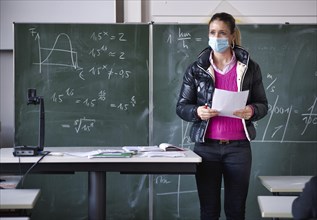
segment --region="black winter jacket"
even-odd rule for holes
[[[197,108],[207,103],[211,106],[213,94],[215,87],[215,81],[214,72],[209,59],[212,49],[208,47],[200,53],[197,60],[188,67],[183,78],[183,82],[176,108],[176,112],[180,118],[189,122],[193,122],[190,132],[190,137],[193,142],[203,142],[209,121],[201,120],[197,113]],[[256,132],[252,122],[261,119],[267,114],[268,108],[268,103],[262,81],[262,77],[259,65],[255,61],[251,60],[247,51],[237,45],[233,50],[236,56],[237,62],[237,83],[239,91],[249,90],[249,94],[247,102],[247,105],[252,105],[254,112],[253,116],[248,120],[243,120],[244,129],[248,140],[253,140],[256,136]]]

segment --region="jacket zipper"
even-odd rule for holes
[[[214,77],[212,77],[214,76],[199,65],[197,65],[200,69],[204,71],[213,81],[215,81]],[[210,119],[208,119],[206,125],[204,129],[203,138],[202,136],[202,141],[205,142],[205,137],[206,133],[209,123]],[[207,96],[208,98],[208,91],[206,91],[206,98],[205,103],[208,103]]]
[[[240,84],[240,91],[242,91],[243,84],[246,73],[248,69],[249,57],[248,58],[246,65],[245,63],[246,67],[243,74],[242,75],[241,81]],[[246,136],[249,141],[251,140],[247,129],[245,119],[242,119],[242,122],[244,130]]]

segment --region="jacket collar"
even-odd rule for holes
[[[197,60],[199,67],[200,65],[203,69],[207,70],[211,64],[209,59],[210,55],[210,54],[212,51],[211,47],[209,47],[205,48],[198,56],[198,60]]]
[[[239,46],[235,46],[233,50],[234,50],[237,60],[246,65],[248,65],[249,57],[249,53],[243,48]]]
[[[198,65],[199,65],[206,70],[208,69],[211,64],[209,58],[212,51],[211,47],[206,47],[198,56],[198,61],[197,59]],[[233,50],[236,56],[237,61],[238,61],[246,65],[248,64],[249,58],[249,53],[243,48],[239,46],[235,46]]]

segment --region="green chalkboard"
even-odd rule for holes
[[[26,105],[27,88],[37,88],[37,94],[45,97],[46,127],[45,146],[112,145],[116,146],[157,144],[167,142],[193,149],[193,144],[188,137],[190,123],[182,121],[174,112],[184,72],[187,67],[208,44],[208,25],[177,24],[15,24],[15,141],[17,145],[37,144],[38,122],[38,106]],[[242,35],[242,44],[250,53],[252,58],[261,66],[263,79],[269,101],[269,113],[265,118],[256,123],[257,137],[252,143],[253,161],[246,215],[247,220],[261,219],[256,196],[270,194],[258,181],[258,175],[317,175],[317,87],[317,25],[239,25]],[[115,187],[107,190],[107,219],[124,220],[148,220],[151,214],[155,220],[199,220],[199,206],[194,175],[123,175],[111,172],[107,176],[107,185]],[[33,211],[32,219],[56,219],[87,219],[87,176],[84,172],[73,175],[29,175],[26,181],[26,187],[40,187],[43,193],[37,206]],[[153,214],[151,210],[149,197],[153,196]],[[154,70],[148,68],[152,62]],[[222,213],[221,220],[226,219]]]
[[[15,72],[15,145],[37,145],[38,139],[39,105],[27,105],[27,93],[29,88],[35,88],[38,96],[43,96],[45,107],[45,146],[105,146],[148,145],[149,137],[148,113],[149,99],[148,72],[149,52],[149,25],[145,24],[14,24],[15,38],[14,56]],[[25,188],[41,188],[41,196],[32,213],[32,219],[63,220],[70,220],[87,219],[88,209],[87,185],[88,181],[86,173],[76,173],[69,175],[29,175],[25,182]],[[148,216],[147,183],[144,176],[136,175],[122,175],[115,173],[108,173],[107,180],[112,187],[107,189],[107,219],[132,219],[131,215],[139,220],[144,216]]]
[[[144,144],[148,144],[148,93],[149,25],[145,24],[19,24],[14,24],[15,38],[15,145],[37,145],[38,129],[39,107],[34,105],[27,105],[27,94],[28,88],[36,88],[38,96],[43,96],[45,105],[45,146],[98,146]]]
[[[317,175],[317,54],[317,25],[239,25],[242,36],[242,44],[250,53],[252,58],[260,65],[269,103],[269,113],[265,118],[255,124],[257,131],[257,139],[252,142],[253,162],[249,194],[247,205],[246,216],[248,220],[260,219],[260,213],[257,203],[256,196],[269,194],[259,182],[257,176],[262,175]],[[154,143],[168,142],[192,149],[194,144],[189,139],[190,124],[178,118],[175,112],[175,108],[185,69],[208,44],[208,25],[154,24],[153,29],[153,101],[154,105],[153,116],[153,122]],[[180,176],[157,176],[155,191],[157,208],[156,219],[164,212],[167,219],[199,219],[199,205],[194,177]],[[223,212],[221,219],[225,219]]]

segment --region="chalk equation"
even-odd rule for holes
[[[132,71],[128,69],[114,68],[117,62],[126,60],[127,51],[118,51],[110,47],[112,41],[124,42],[128,41],[124,33],[111,34],[107,31],[95,32],[92,33],[89,39],[98,42],[102,42],[102,44],[98,46],[90,48],[88,53],[93,59],[104,56],[107,59],[114,58],[113,63],[96,66],[91,67],[87,69],[80,66],[79,61],[79,51],[74,48],[71,37],[66,33],[59,33],[56,37],[51,47],[42,47],[40,32],[35,28],[29,28],[30,34],[36,42],[38,54],[38,62],[32,63],[39,66],[39,72],[42,74],[43,66],[47,66],[69,68],[76,72],[81,80],[86,80],[87,75],[93,76],[106,75],[108,79],[110,79],[116,76],[127,79],[131,75]]]
[[[118,104],[114,103],[110,104],[110,107],[113,108],[118,109],[123,111],[127,111],[131,106],[132,108],[136,106],[137,103],[136,100],[135,96],[132,96],[129,102],[130,103],[116,103]]]
[[[79,133],[84,132],[86,133],[93,132],[93,128],[95,127],[96,119],[83,117],[83,118],[76,119],[73,124],[73,125],[65,123],[62,123],[61,126],[62,128],[69,129],[73,127],[75,132],[78,134]],[[130,109],[128,108],[133,108],[136,106],[137,102],[135,96],[132,96],[129,102],[130,103],[113,103],[109,104],[109,107],[112,108],[117,109],[115,110],[126,111]],[[84,99],[83,101],[81,100],[76,100],[76,104],[82,104],[88,107],[94,108],[96,105],[96,99]],[[98,98],[98,100],[104,101],[104,97],[103,95]],[[104,94],[104,91],[100,91],[99,95]]]
[[[110,51],[106,45],[103,45],[99,48],[92,48],[88,54],[94,58],[104,55],[110,57],[117,58],[121,60],[122,60],[126,59],[125,54],[127,54],[123,51],[115,52],[117,51]]]
[[[99,121],[88,113],[94,111],[112,111],[125,112],[137,107],[138,96],[131,94],[119,96],[120,98],[116,98],[121,91],[116,88],[112,92],[112,85],[109,81],[117,83],[124,82],[123,86],[127,86],[130,82],[134,83],[133,79],[129,81],[134,75],[127,58],[129,54],[126,50],[126,46],[129,42],[129,38],[127,34],[121,31],[113,32],[106,30],[89,32],[83,35],[79,38],[66,31],[57,32],[41,34],[41,29],[35,26],[27,29],[27,33],[34,42],[34,50],[39,56],[34,56],[32,65],[38,66],[38,72],[43,75],[48,74],[52,83],[60,77],[65,81],[64,89],[60,86],[52,90],[48,90],[48,105],[61,109],[72,107],[81,111],[85,116],[74,120],[73,123],[59,123],[62,128],[73,130],[75,134],[88,133],[94,133],[97,121]],[[98,87],[95,88],[90,86],[90,82],[95,83],[100,80],[107,80],[103,83],[98,83]],[[76,84],[71,82],[77,80]]]
[[[96,93],[96,97],[88,97],[74,98],[72,97],[76,95],[75,89],[73,88],[68,88],[64,91],[60,92],[55,92],[51,95],[51,99],[50,99],[53,103],[60,104],[64,102],[68,97],[70,100],[74,100],[74,104],[81,105],[85,107],[93,108],[97,106],[97,102],[105,102],[107,99],[107,94],[106,90],[101,90]],[[136,96],[132,96],[127,102],[123,103],[124,102],[112,103],[108,104],[109,108],[114,108],[119,110],[126,111],[130,109],[128,108],[133,108],[137,106],[137,101]]]
[[[188,49],[189,49],[189,43],[193,40],[197,42],[203,41],[201,37],[195,38],[193,38],[191,33],[189,32],[183,32],[181,28],[179,26],[178,31],[178,35],[176,36],[175,37],[172,33],[168,35],[168,39],[167,37],[166,42],[169,44],[173,44],[175,41],[180,42],[181,42],[183,48]]]
[[[85,118],[82,118],[75,120],[74,124],[76,133],[79,133],[79,131],[90,132],[93,127],[94,127],[94,124],[96,120],[94,119],[88,119],[84,117]]]
[[[119,41],[123,42],[127,41],[126,36],[125,38],[125,33],[121,32],[120,32],[116,34],[108,33],[110,32],[103,30],[105,31],[94,32],[91,34],[90,39],[94,41],[108,41],[106,40],[115,41]]]
[[[291,119],[292,114],[299,114],[301,117],[301,122],[303,123],[302,130],[300,130],[300,135],[303,136],[309,127],[317,125],[317,121],[316,104],[317,98],[313,99],[313,104],[307,108],[307,112],[303,113],[299,113],[299,110],[293,109],[292,105],[286,108],[278,106],[279,95],[278,97],[277,95],[274,105],[269,104],[269,110],[270,118],[265,130],[262,141],[263,140],[264,140],[271,120],[272,120],[273,115],[282,115],[286,114],[287,118],[284,124],[277,126],[272,129],[273,131],[271,135],[271,139],[272,138],[278,133],[283,131],[283,135],[281,141],[282,143],[284,140],[285,135],[288,128],[290,118]]]
[[[111,79],[115,77],[121,79],[127,79],[131,77],[132,71],[123,69],[121,68],[117,69],[113,68],[117,65],[115,63],[110,66],[106,64],[104,65],[99,66],[90,68],[88,72],[92,75],[95,76],[99,76],[106,75],[106,78],[110,80]],[[84,80],[83,75],[82,73],[80,77]]]
[[[95,119],[91,119],[84,117],[82,118],[76,119],[72,125],[70,124],[65,123],[61,124],[61,127],[65,129],[69,129],[73,128],[76,133],[84,132],[87,133],[91,132],[94,127],[94,125],[96,121]]]
[[[264,126],[263,134],[258,134],[258,141],[263,142],[292,142],[303,143],[301,142],[317,143],[316,136],[312,139],[306,138],[300,138],[305,136],[309,130],[312,131],[317,129],[317,111],[316,107],[317,97],[313,97],[306,100],[311,100],[311,104],[303,104],[299,106],[295,106],[292,104],[286,105],[282,105],[283,101],[279,100],[281,99],[279,93],[278,77],[274,76],[274,74],[268,73],[266,77],[268,81],[268,84],[266,88],[268,98],[269,97],[273,97],[273,103],[269,103],[268,115],[264,119],[259,122],[254,123],[258,130],[259,123],[266,122]]]

